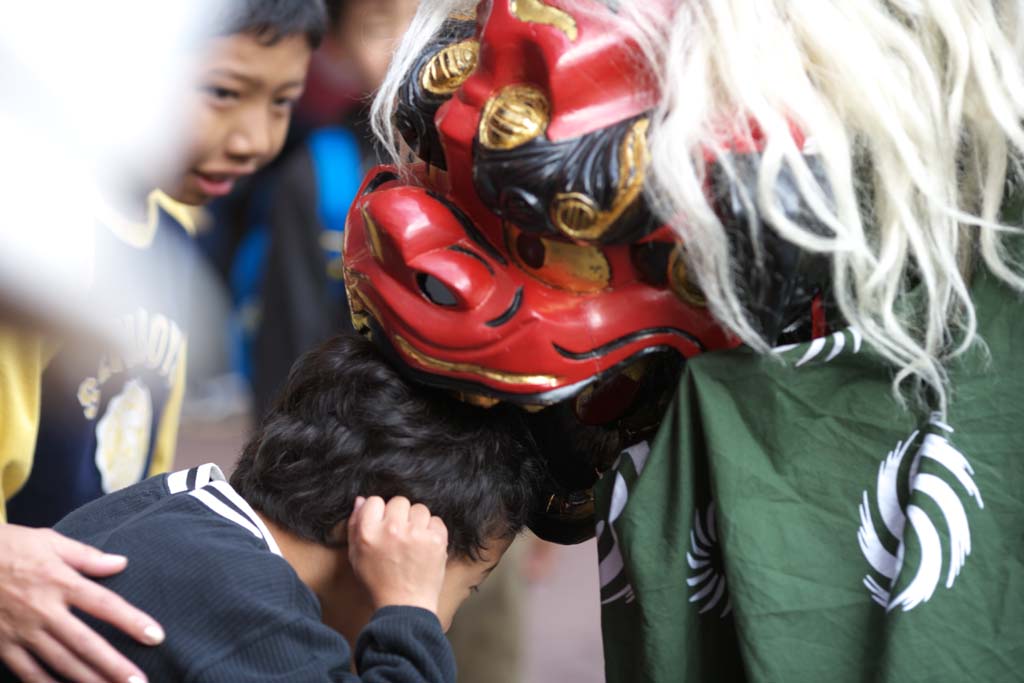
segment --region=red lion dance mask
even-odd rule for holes
[[[482,3],[477,16],[453,16],[417,60],[401,87],[395,123],[421,162],[403,179],[393,167],[378,167],[369,173],[349,215],[345,244],[346,282],[355,328],[368,332],[419,381],[455,392],[462,399],[487,407],[502,401],[522,406],[540,447],[548,453],[556,481],[544,520],[532,526],[543,536],[571,543],[591,534],[589,486],[620,450],[656,427],[687,357],[737,344],[710,316],[698,289],[688,279],[679,238],[655,218],[644,199],[649,115],[659,99],[655,81],[605,5],[575,17],[556,3],[537,0],[496,0]],[[775,288],[765,287],[761,298],[766,310],[781,311]],[[726,191],[721,201],[724,213],[739,213]]]

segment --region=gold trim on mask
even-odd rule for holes
[[[668,276],[669,286],[679,299],[690,305],[703,308],[707,306],[707,300],[700,288],[690,280],[682,248],[677,246],[672,252],[669,258],[668,269]]]
[[[365,206],[359,208],[364,222],[366,232],[369,239],[370,251],[375,260],[382,264],[383,260],[383,251],[378,227]]]
[[[571,42],[578,38],[578,27],[575,18],[564,10],[554,7],[541,0],[509,0],[509,11],[518,19],[524,22],[541,24],[551,26],[563,32]]]
[[[424,67],[421,72],[421,85],[427,91],[438,96],[448,96],[455,92],[470,75],[476,67],[478,60],[479,42],[475,39],[468,39],[447,46],[434,55]]]
[[[617,192],[611,208],[607,211],[600,211],[596,202],[591,197],[579,192],[557,193],[552,201],[549,209],[551,221],[557,229],[574,239],[585,240],[599,240],[629,206],[640,196],[643,188],[648,157],[646,134],[650,122],[646,119],[638,119],[624,137],[619,148],[619,171]]]
[[[444,372],[455,372],[471,374],[493,381],[514,385],[539,385],[555,388],[560,382],[562,378],[552,375],[533,375],[512,373],[489,369],[477,365],[447,361],[435,358],[425,354],[415,348],[400,335],[396,334],[392,336],[394,343],[406,355],[421,365],[436,370]]]
[[[550,104],[545,94],[535,86],[523,84],[508,85],[488,100],[482,112],[478,133],[480,142],[485,148],[495,150],[509,150],[520,146],[545,133],[550,119]]]
[[[460,401],[481,408],[489,409],[501,402],[500,399],[479,394],[457,391],[454,396]]]
[[[345,282],[350,314],[354,329],[358,332],[369,334],[371,329],[370,322],[371,317],[382,324],[382,319],[378,311],[358,289],[353,282],[368,279],[364,274],[346,267],[345,270],[346,278]]]
[[[545,513],[566,520],[583,520],[592,518],[595,513],[595,500],[592,488],[582,492],[575,492],[564,495],[551,494],[545,507]]]

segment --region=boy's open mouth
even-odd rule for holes
[[[193,169],[192,173],[201,192],[206,195],[212,197],[224,196],[230,193],[233,188],[236,181],[240,176],[236,174],[217,174],[201,172]]]

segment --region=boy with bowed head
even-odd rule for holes
[[[516,408],[485,410],[461,403],[443,393],[408,384],[368,340],[342,335],[303,356],[294,367],[284,391],[257,428],[228,484],[213,464],[150,479],[86,505],[64,519],[56,530],[101,549],[133,558],[127,569],[102,581],[109,590],[163,619],[168,636],[160,647],[147,647],[94,618],[85,618],[154,681],[455,681],[455,664],[444,634],[461,602],[485,579],[540,503],[545,468]]]

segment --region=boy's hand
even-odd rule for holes
[[[357,498],[348,526],[349,559],[355,573],[368,589],[375,609],[391,605],[406,605],[424,608],[436,614],[446,566],[448,534],[444,523],[421,504],[413,505],[405,497],[394,497],[385,504],[382,498],[374,496],[367,499]]]
[[[122,630],[144,644],[153,645],[163,641],[163,632],[153,619],[130,605],[119,596],[82,576],[109,576],[123,570],[127,564],[124,557],[107,554],[67,538],[49,529],[36,529],[0,523],[0,658],[20,680],[31,683],[52,681],[35,658],[66,678],[79,683],[105,681],[120,683],[142,682],[146,679],[140,670],[69,611],[75,607]]]

